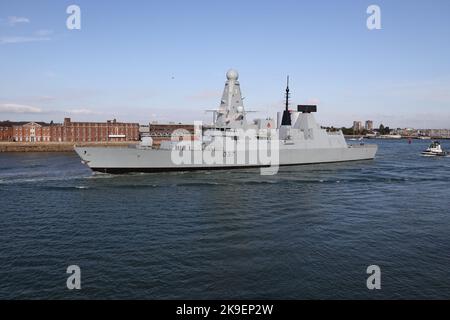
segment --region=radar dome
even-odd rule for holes
[[[239,75],[237,71],[233,69],[230,69],[227,73],[226,75],[228,80],[237,80],[239,77]]]

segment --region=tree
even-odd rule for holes
[[[386,127],[382,124],[380,124],[379,129],[380,130],[378,130],[381,135],[385,135],[390,134],[390,128],[388,127]]]

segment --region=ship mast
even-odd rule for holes
[[[290,92],[289,87],[289,76],[287,76],[287,83],[286,92],[285,97],[286,95],[286,103],[285,101],[286,109],[284,110],[288,111],[289,99],[290,97],[289,90]]]
[[[285,98],[286,98],[285,105],[285,109],[283,113],[282,121],[281,125],[284,126],[290,126],[291,124],[291,117],[288,107],[289,109],[289,100],[290,96],[289,83],[289,76],[287,76],[287,84]]]

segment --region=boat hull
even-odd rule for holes
[[[222,163],[209,164],[205,163],[195,164],[177,164],[172,161],[172,150],[147,149],[114,147],[75,147],[75,151],[81,157],[82,161],[94,171],[105,173],[120,174],[138,172],[165,172],[182,171],[215,170],[246,169],[254,168],[271,167],[266,162],[262,163],[258,162],[254,163],[235,163],[236,161],[228,162],[229,159],[224,158]],[[374,159],[377,149],[377,145],[356,145],[343,148],[318,148],[300,149],[290,148],[280,149],[278,165],[283,166],[308,165],[313,164],[368,160]]]
[[[430,152],[422,152],[422,156],[435,157],[443,157],[447,156],[447,153],[443,152],[442,153]]]

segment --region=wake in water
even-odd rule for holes
[[[42,176],[34,177],[34,178],[19,176],[12,176],[12,177],[5,179],[0,179],[0,184],[29,184],[47,182],[54,182],[69,181],[82,179],[82,177],[76,176],[60,176],[56,177]]]

